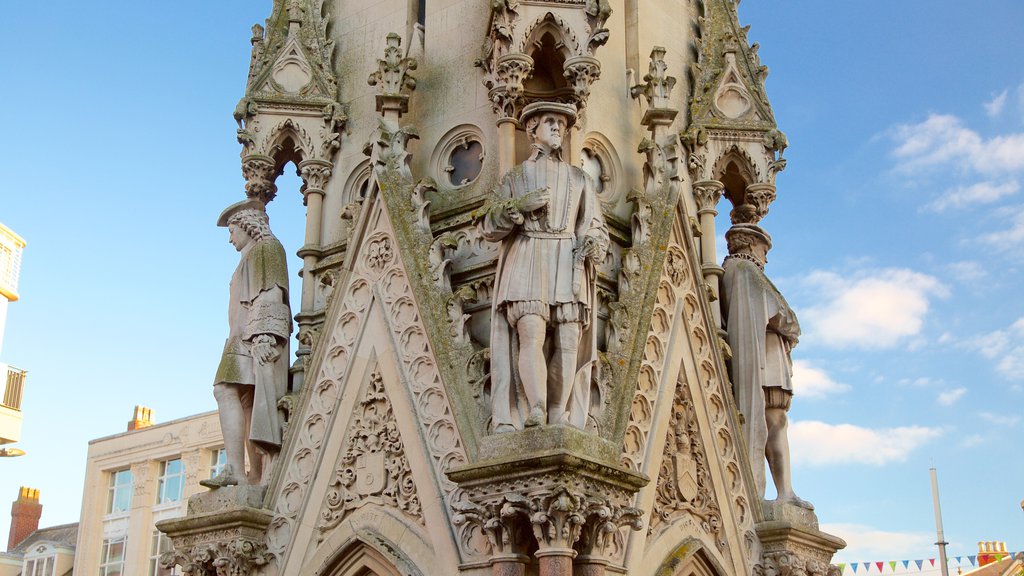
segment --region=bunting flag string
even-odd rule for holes
[[[852,575],[861,572],[872,575],[875,569],[880,575],[919,572],[938,568],[936,564],[936,558],[925,559],[858,562],[837,563],[840,574]],[[950,565],[962,568],[977,567],[978,555],[949,557],[947,561]],[[1017,552],[998,553],[997,560],[1007,556],[1013,557]],[[898,568],[901,564],[903,568]]]

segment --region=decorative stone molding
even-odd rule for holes
[[[599,78],[601,72],[600,61],[591,56],[574,56],[566,60],[564,67],[564,75],[573,89],[580,109],[584,108],[589,97],[592,84]]]
[[[720,549],[726,548],[727,542],[722,533],[723,521],[712,483],[711,473],[689,386],[684,378],[677,380],[669,428],[658,477],[654,512],[651,518],[649,532],[657,535],[673,526],[681,517],[692,516],[702,531],[712,538]]]
[[[843,540],[820,531],[817,519],[813,512],[784,503],[765,501],[764,506],[764,520],[757,525],[756,532],[762,546],[761,562],[755,566],[753,572],[755,576],[836,576],[838,569],[830,564],[833,555],[847,545]]]
[[[277,192],[275,162],[273,158],[265,155],[253,154],[243,158],[242,170],[246,183],[245,188],[247,197],[261,200],[265,204],[273,200]]]
[[[401,47],[401,37],[395,33],[389,33],[386,38],[386,46],[383,59],[378,60],[378,70],[370,74],[368,81],[369,85],[378,87],[378,93],[376,103],[378,112],[389,110],[396,110],[400,114],[408,110],[408,95],[403,92],[414,90],[416,86],[416,81],[408,72],[416,69],[417,63],[415,59],[402,56]]]
[[[614,465],[602,463],[599,459],[610,455],[609,447],[599,439],[570,428],[543,427],[489,437],[481,449],[488,458],[479,463],[450,470],[448,475],[463,491],[464,500],[453,506],[453,522],[464,531],[476,529],[487,535],[492,563],[523,561],[522,556],[534,542],[538,548],[536,555],[543,564],[572,563],[572,557],[600,558],[604,562],[620,560],[625,544],[620,528],[642,529],[641,511],[630,506],[633,494],[648,482],[647,478]],[[569,574],[558,570],[551,574]]]
[[[325,533],[339,525],[351,511],[371,503],[396,508],[410,518],[423,524],[423,515],[412,474],[411,466],[405,454],[405,449],[390,401],[385,393],[383,380],[379,372],[373,372],[346,433],[341,456],[336,464],[324,502],[321,506],[318,540],[323,540]]]
[[[324,160],[313,159],[300,162],[298,167],[300,175],[303,181],[303,186],[302,191],[305,202],[310,194],[317,194],[321,196],[325,195],[325,188],[332,174],[333,164]]]
[[[716,180],[701,180],[693,183],[693,194],[698,210],[698,217],[708,212],[712,217],[718,214],[716,207],[724,191],[724,187],[723,183]]]
[[[189,513],[186,517],[159,522],[157,528],[170,538],[174,549],[161,555],[159,564],[168,569],[180,564],[184,574],[192,576],[249,576],[272,561],[265,542],[265,532],[271,517],[270,512],[258,508],[264,492],[263,487],[249,486],[233,486],[198,494],[189,500]]]
[[[756,183],[747,186],[745,196],[745,203],[749,204],[755,208],[756,219],[752,224],[756,224],[768,214],[770,204],[776,199],[776,190],[774,184],[762,183]]]
[[[531,57],[522,53],[508,53],[495,60],[494,77],[489,94],[493,109],[500,121],[505,120],[515,121],[523,101],[524,91],[524,81],[532,74],[534,62]]]
[[[671,93],[677,81],[675,77],[667,75],[668,66],[664,59],[666,48],[659,46],[655,46],[650,54],[649,71],[643,76],[644,83],[631,87],[631,94],[634,99],[643,96],[650,108],[662,109],[669,108],[669,101]]]

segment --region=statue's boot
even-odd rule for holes
[[[212,478],[200,481],[200,485],[212,489],[216,489],[222,487],[243,484],[243,479],[235,474],[233,466],[226,463],[221,472],[216,476]]]
[[[784,496],[780,495],[777,500],[802,508],[809,510],[814,510],[814,506],[811,502],[801,499],[794,493],[790,493]]]

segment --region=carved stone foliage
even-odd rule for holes
[[[181,565],[183,574],[191,576],[250,576],[260,567],[265,565],[272,559],[264,544],[256,540],[245,538],[200,543],[190,547],[184,554],[173,550],[160,555],[160,565],[169,569],[177,565]]]
[[[629,505],[634,490],[647,480],[624,482],[620,471],[614,479],[604,477],[595,470],[572,470],[573,466],[545,466],[535,470],[534,463],[523,461],[517,471],[483,475],[476,481],[466,482],[463,477],[456,478],[465,491],[466,499],[455,504],[453,522],[461,528],[460,536],[467,541],[475,530],[486,535],[484,554],[493,558],[539,550],[575,548],[578,553],[620,562],[626,549],[622,529],[640,530],[643,525],[641,511]]]
[[[321,541],[327,532],[337,526],[352,510],[371,503],[396,508],[411,518],[423,524],[422,512],[411,470],[390,401],[385,393],[383,380],[379,372],[372,372],[365,393],[354,413],[344,440],[343,452],[336,465],[321,513],[321,520],[317,527]]]
[[[230,506],[205,514],[195,515],[191,507],[187,517],[159,522],[159,529],[170,537],[174,549],[161,555],[158,562],[167,569],[180,565],[184,574],[191,576],[249,576],[273,560],[265,545],[264,532],[269,515],[264,511],[245,506]]]
[[[657,481],[655,511],[650,522],[651,534],[661,533],[680,517],[691,516],[705,533],[712,537],[719,548],[724,549],[727,543],[722,534],[723,521],[714,492],[704,443],[697,420],[692,395],[686,381],[682,377],[677,381],[669,425],[669,430]]]
[[[386,45],[383,59],[378,60],[378,69],[368,77],[368,84],[378,88],[377,105],[378,111],[387,110],[395,110],[401,113],[408,110],[408,95],[404,92],[414,90],[416,86],[416,81],[408,72],[417,68],[417,63],[415,59],[402,56],[401,45],[401,37],[395,33],[389,33],[386,38]]]
[[[661,109],[668,108],[671,92],[677,82],[677,78],[667,75],[668,66],[664,59],[666,52],[665,47],[655,46],[650,55],[649,70],[643,77],[644,83],[631,87],[631,95],[635,98],[642,95],[650,108]]]

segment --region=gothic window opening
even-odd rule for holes
[[[746,188],[749,183],[743,174],[735,161],[730,161],[720,179],[725,187],[724,194],[735,207],[743,203]]]
[[[527,98],[533,100],[571,101],[574,94],[573,90],[564,75],[564,66],[568,51],[564,44],[555,37],[550,31],[546,31],[536,43],[530,55],[534,62],[533,73],[524,84]]]
[[[456,147],[449,156],[449,176],[451,184],[458,186],[470,183],[478,177],[482,169],[483,159],[483,148],[480,142],[468,140],[463,145]]]
[[[482,132],[475,126],[466,124],[455,127],[442,137],[432,156],[432,163],[434,167],[436,181],[447,187],[458,187],[467,185],[475,181],[482,172],[485,155]]]

